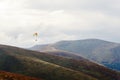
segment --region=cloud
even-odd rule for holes
[[[88,38],[99,38],[114,41],[119,41],[120,39],[118,33],[119,35],[120,17],[120,13],[119,8],[120,10],[119,0],[102,0],[98,1],[94,0],[67,0],[19,0],[21,1],[13,0],[1,0],[0,3],[0,36],[1,40],[0,43],[3,44],[12,45],[22,47],[29,47],[36,44],[52,43],[61,40],[69,40]],[[38,32],[39,34],[39,38],[38,42],[34,42],[34,37],[32,36],[34,32]]]

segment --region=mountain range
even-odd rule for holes
[[[5,71],[24,75],[38,78],[45,80],[120,80],[120,72],[115,71],[107,68],[107,67],[104,66],[88,60],[80,56],[78,56],[78,59],[75,59],[76,54],[73,59],[72,56],[74,54],[67,52],[68,53],[66,54],[71,54],[71,56],[67,57],[55,55],[48,52],[43,52],[33,51],[16,47],[3,45],[0,45],[0,70],[1,70]],[[64,53],[65,55],[66,53],[66,52]]]
[[[66,41],[62,41],[52,44],[41,45],[37,45],[31,48],[30,49],[32,50],[46,52],[50,52],[52,54],[61,55],[63,55],[64,51],[65,52],[68,52],[72,54],[74,54],[74,56],[72,56],[70,57],[75,59],[76,58],[75,55],[78,56],[81,56],[87,59],[103,65],[109,68],[120,71],[120,44],[118,43],[116,43],[108,41],[97,39],[86,39],[84,40],[80,40]],[[65,56],[66,58],[68,56],[69,58],[68,53],[67,56],[66,55],[65,53],[64,55]],[[63,53],[61,54],[60,53],[61,51]],[[59,54],[58,53],[59,51]]]

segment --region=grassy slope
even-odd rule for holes
[[[2,52],[7,53],[15,55],[15,54],[25,56],[32,57],[33,59],[33,57],[38,59],[53,63],[58,65],[62,65],[61,66],[69,68],[74,70],[79,71],[92,76],[93,77],[98,78],[100,80],[119,80],[120,78],[120,77],[119,73],[116,72],[106,68],[102,66],[98,65],[94,63],[92,63],[87,60],[88,61],[84,60],[80,60],[82,61],[71,59],[65,58],[51,55],[49,54],[36,52],[22,49],[13,47],[8,47],[10,46],[6,47],[2,46],[0,47],[1,49],[0,51],[4,51]]]
[[[10,50],[9,53],[2,49],[0,51],[2,51],[2,53],[0,53],[1,55],[0,57],[2,61],[0,62],[1,66],[0,64],[0,69],[11,72],[25,74],[23,75],[31,76],[39,78],[42,78],[46,80],[98,80],[96,79],[91,77],[78,71],[77,71],[63,67],[62,67],[58,65],[53,64],[42,60],[34,57],[30,57],[32,56],[31,51],[26,53],[25,54],[24,49],[22,53],[22,49],[19,49],[16,54],[16,50],[15,53],[13,49],[10,53]],[[31,55],[29,56],[24,56],[26,55]],[[34,53],[33,54],[34,56]]]
[[[88,59],[90,60],[94,60],[94,61],[104,65],[108,67],[109,68],[113,68],[111,69],[119,70],[120,72],[120,53],[119,55],[120,51],[120,44],[118,43],[111,42],[97,39],[87,39],[85,40],[66,41],[62,41],[57,43],[52,46],[53,47],[56,49],[61,50],[72,52],[76,53],[83,56]]]
[[[111,69],[119,70],[120,72],[120,53],[119,55],[120,51],[120,44],[118,43],[111,42],[97,39],[84,39],[86,40],[81,40],[61,41],[53,44],[43,45],[38,45],[31,48],[31,50],[42,51],[47,51],[45,50],[49,51],[48,50],[50,51],[58,49],[56,50],[62,50],[71,52],[75,53],[79,55],[81,55],[90,60],[92,60],[99,63],[104,65],[108,67],[109,68],[113,68]]]
[[[73,59],[77,60],[74,62],[78,63],[76,62],[77,61],[80,61],[79,63],[82,62],[84,63],[78,64],[77,64],[76,67],[81,65],[81,67],[75,69],[80,70],[82,70],[82,67],[84,69],[83,72],[85,72],[93,76],[101,78],[100,77],[100,74],[104,74],[102,75],[101,76],[101,77],[105,77],[105,75],[112,75],[114,78],[116,76],[115,80],[116,79],[119,80],[119,75],[120,77],[119,73],[117,76],[116,73],[115,71],[110,72],[112,71],[109,69],[108,69],[100,64],[99,66],[99,64],[97,65],[96,63],[88,61],[89,60],[85,59],[82,57],[78,55],[75,55],[74,53],[63,51],[46,51],[46,53],[47,53],[59,56],[64,57],[70,59],[71,59],[75,60]],[[91,70],[91,66],[93,69]],[[104,78],[105,80],[108,78]],[[76,66],[73,67],[71,68],[74,68]],[[95,75],[96,70],[97,72]],[[88,70],[89,68],[90,70]],[[88,65],[89,64],[91,65]],[[88,72],[89,71],[91,72]],[[94,73],[91,73],[92,72]]]

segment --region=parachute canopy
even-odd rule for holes
[[[34,33],[33,36],[38,36],[38,33]]]
[[[35,37],[35,41],[37,41],[38,33],[37,32],[32,35]]]

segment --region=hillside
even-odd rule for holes
[[[54,59],[55,56],[50,55],[43,53],[34,52],[18,48],[7,46],[0,46],[0,53],[1,51],[0,59],[1,57],[0,65],[0,69],[6,71],[17,73],[23,74],[29,76],[40,78],[42,78],[46,80],[98,80],[90,76],[79,71],[76,71],[69,68],[62,67],[62,66],[47,62],[45,61],[49,60]],[[40,58],[41,57],[43,58]]]
[[[84,59],[85,61],[85,58],[81,57],[81,56],[74,53],[65,51],[57,50],[55,51],[44,51],[45,53],[49,53],[50,54],[59,56],[71,59],[75,59],[79,60]]]
[[[41,78],[48,80],[82,80],[97,80],[95,79],[102,80],[119,80],[120,78],[120,73],[117,72],[106,68],[106,67],[98,65],[98,64],[91,62],[90,61],[85,59],[81,57],[81,60],[71,59],[62,57],[49,54],[45,53],[32,51],[19,48],[8,46],[1,45],[0,48],[0,59],[1,57],[0,65],[0,69],[12,72],[24,74],[30,76]]]
[[[44,79],[39,79],[26,76],[24,76],[19,74],[9,73],[11,72],[0,71],[0,80],[42,80]]]
[[[50,44],[45,46],[46,45],[42,46],[44,45],[38,45],[31,48],[33,50],[40,51],[44,51],[42,52],[46,51],[46,47],[47,49],[47,51],[55,51],[59,50],[57,51],[61,50],[64,51],[73,52],[73,53],[84,57],[88,59],[104,65],[108,67],[113,69],[120,70],[120,45],[119,43],[115,43],[107,41],[96,39],[87,39],[85,40],[66,41],[61,41],[54,44]],[[54,48],[54,50],[51,50],[51,48]]]

